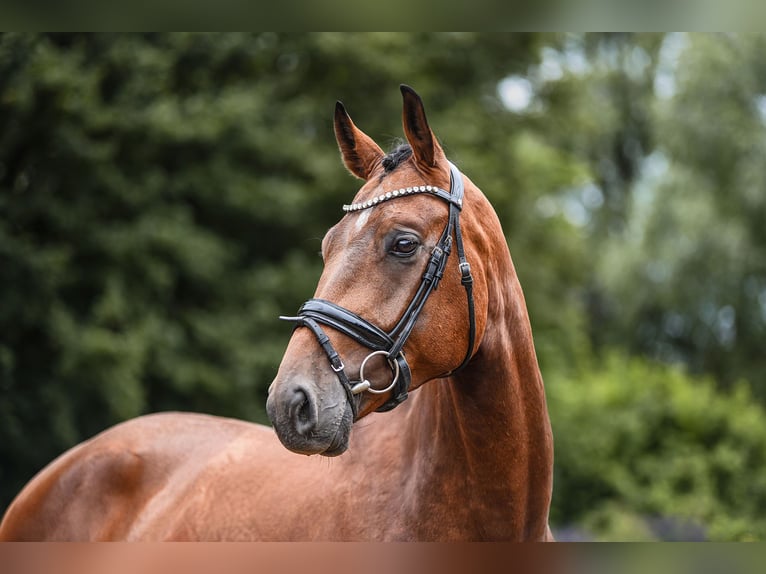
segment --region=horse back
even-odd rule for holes
[[[178,516],[184,500],[199,489],[201,476],[208,470],[212,461],[226,451],[228,446],[244,435],[264,435],[265,427],[228,419],[187,413],[163,413],[138,418],[116,426],[69,450],[41,471],[27,484],[8,509],[0,527],[0,540],[73,541],[152,539],[170,539],[178,536]]]

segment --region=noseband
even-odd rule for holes
[[[438,287],[454,242],[457,253],[462,285],[466,290],[469,314],[469,339],[467,351],[461,365],[441,376],[446,377],[463,368],[472,357],[475,340],[475,320],[471,268],[465,257],[459,217],[462,208],[464,191],[462,176],[458,169],[450,162],[450,192],[434,186],[415,186],[392,191],[365,202],[342,206],[346,213],[367,209],[383,202],[400,197],[422,193],[431,194],[447,202],[449,207],[449,216],[447,224],[437,244],[432,251],[418,290],[393,329],[387,332],[352,312],[329,301],[321,299],[311,299],[302,305],[295,317],[279,317],[284,320],[295,322],[297,327],[305,327],[312,331],[324,351],[346,394],[355,420],[358,414],[357,395],[365,391],[378,394],[392,391],[392,397],[379,408],[378,413],[391,410],[407,398],[411,382],[411,372],[403,352],[403,348],[430,294]],[[319,324],[333,328],[373,351],[365,358],[360,367],[360,381],[353,382],[348,379],[342,359]],[[373,389],[364,377],[364,369],[369,359],[377,355],[385,356],[394,374],[391,384],[385,389]]]

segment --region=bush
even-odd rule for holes
[[[548,399],[554,431],[556,454],[552,524],[581,527],[598,539],[684,539],[741,540],[761,538],[766,534],[766,475],[762,472],[766,461],[766,417],[762,408],[754,402],[745,383],[726,394],[716,390],[712,379],[691,377],[678,368],[614,354],[593,370],[578,377],[553,376],[548,382]]]

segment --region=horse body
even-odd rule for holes
[[[552,437],[524,299],[498,219],[484,195],[465,177],[465,207],[462,214],[467,252],[475,277],[477,346],[465,368],[444,378],[466,346],[464,300],[457,271],[451,269],[424,308],[405,350],[412,369],[411,397],[391,413],[373,414],[386,398],[362,395],[353,424],[349,403],[310,330],[296,328],[269,394],[269,414],[276,430],[242,421],[184,413],[153,414],[118,425],[65,453],[34,478],[13,502],[0,526],[0,540],[550,540],[547,522],[552,483]],[[388,237],[415,237],[425,248],[435,243],[439,225],[427,227],[424,222],[444,221],[444,207],[430,197],[410,197],[376,210],[350,215],[329,232],[322,246],[326,265],[316,294],[354,309],[362,316],[381,316],[380,323],[390,329],[414,288],[402,289],[422,274],[419,251],[402,263],[381,251],[364,269],[348,269],[348,261],[364,261],[364,245],[389,244]],[[428,128],[419,98],[403,89],[405,101],[404,126],[414,157],[388,174],[379,167],[383,152],[336,109],[336,131],[344,161],[351,171],[368,181],[359,196],[426,178],[443,187],[447,182],[443,154]],[[359,367],[367,352],[342,334],[331,332],[329,336],[347,364]],[[378,299],[369,299],[370,282],[358,282],[359,271],[374,279],[377,272],[395,276],[391,284],[375,283]],[[369,369],[372,378],[391,377],[384,360]],[[298,456],[294,452],[327,456]]]

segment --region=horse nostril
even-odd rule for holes
[[[316,406],[309,396],[302,388],[298,388],[294,392],[289,405],[290,416],[296,430],[300,435],[305,435],[313,431],[317,424],[318,416]]]

